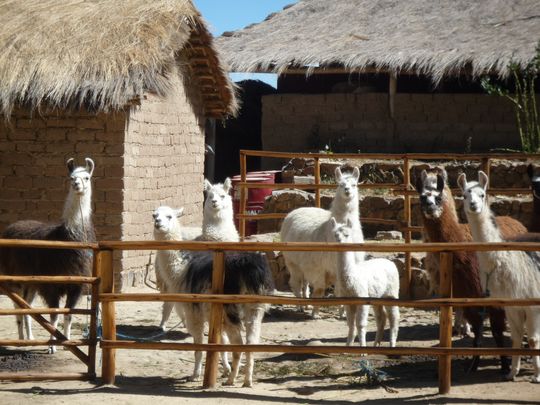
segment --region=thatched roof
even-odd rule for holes
[[[262,71],[281,72],[295,69],[340,67],[350,71],[377,70],[426,74],[438,81],[443,75],[467,73],[478,74],[489,72],[505,76],[510,61],[526,64],[534,55],[536,45],[540,39],[540,8],[538,0],[448,0],[444,1],[420,0],[303,0],[267,17],[265,21],[237,31],[225,33],[215,41],[229,64],[231,71],[248,72]]]
[[[190,83],[201,90],[207,116],[222,117],[235,112],[237,108],[233,85],[221,65],[205,23],[190,0],[0,0],[0,112],[8,116],[15,104],[29,105],[33,108],[43,105],[62,108],[85,106],[102,111],[122,108],[140,98],[145,91],[165,96],[171,88],[173,72],[191,70],[195,78]]]

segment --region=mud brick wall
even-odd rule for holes
[[[93,186],[93,199],[94,221],[99,239],[120,239],[123,179],[123,145],[126,113],[96,114],[84,111],[73,113],[62,111],[47,111],[31,115],[27,110],[19,109],[14,111],[9,122],[0,122],[0,231],[10,223],[22,219],[33,219],[43,221],[55,221],[60,219],[69,187],[68,172],[65,164],[68,158],[74,157],[78,164],[84,164],[84,157],[91,157],[96,163]]]
[[[202,118],[200,104],[194,103],[197,99],[188,96],[181,82],[166,100],[152,95],[147,95],[140,108],[130,112],[125,141],[125,169],[124,212],[122,220],[122,240],[152,240],[152,213],[159,205],[168,205],[177,208],[183,206],[185,210],[181,222],[185,225],[200,225],[202,221],[204,155],[204,119]],[[116,288],[141,284],[146,270],[153,271],[154,255],[149,251],[124,251],[122,255],[122,273],[116,272]]]
[[[396,94],[394,121],[389,116],[388,95],[383,93],[348,94],[279,94],[263,96],[262,134],[263,150],[298,152],[315,150],[329,143],[335,152],[410,152],[485,151],[495,148],[519,148],[520,144],[513,108],[509,102],[500,97],[478,94]],[[276,159],[267,159],[262,161],[265,169],[278,167],[282,163]]]

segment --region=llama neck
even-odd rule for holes
[[[64,208],[62,219],[68,229],[74,230],[85,229],[91,227],[91,215],[92,211],[91,202],[91,191],[89,190],[82,194],[77,194],[71,189],[70,189]]]
[[[357,198],[351,199],[346,199],[339,195],[337,195],[332,202],[330,209],[331,213],[336,219],[336,221],[341,223],[345,223],[347,219],[350,219],[355,226],[359,224],[359,202]]]
[[[475,214],[467,213],[467,216],[472,235],[475,241],[480,242],[502,242],[503,240],[500,233],[500,230],[496,222],[495,217],[489,207],[484,207],[481,213]]]
[[[337,274],[338,282],[341,288],[341,293],[343,293],[353,284],[352,280],[356,272],[356,252],[350,251],[345,251],[343,252],[338,252],[337,256],[338,258],[338,269]]]
[[[203,216],[203,229],[210,227],[221,227],[234,226],[234,223],[232,219],[232,214],[224,210],[219,210],[214,212],[206,212]]]

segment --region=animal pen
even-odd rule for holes
[[[83,282],[92,284],[92,306],[90,310],[71,310],[71,313],[91,314],[90,338],[82,341],[68,340],[57,331],[50,330],[51,325],[40,315],[54,312],[65,313],[70,311],[61,309],[32,309],[13,294],[5,292],[21,309],[0,311],[0,315],[29,314],[58,338],[53,341],[0,341],[0,345],[23,346],[55,343],[76,351],[79,345],[88,345],[89,353],[87,357],[88,372],[78,378],[91,378],[95,376],[95,353],[97,341],[97,305],[102,304],[102,337],[100,341],[102,352],[102,378],[104,383],[113,384],[115,380],[115,356],[118,349],[206,351],[207,355],[203,386],[207,388],[216,387],[219,352],[335,353],[401,355],[426,355],[439,357],[439,393],[444,394],[449,392],[451,385],[451,357],[458,355],[540,355],[540,350],[504,348],[452,348],[452,308],[468,306],[521,306],[540,305],[540,297],[518,300],[483,298],[452,298],[452,254],[456,251],[520,250],[525,251],[540,251],[540,243],[435,243],[411,244],[411,233],[420,229],[411,226],[410,199],[414,192],[409,189],[409,165],[411,159],[483,159],[484,169],[489,170],[489,160],[495,158],[509,158],[509,155],[372,155],[333,155],[338,158],[404,159],[404,185],[361,185],[361,187],[395,188],[395,192],[405,194],[405,220],[400,225],[406,232],[406,243],[374,243],[353,244],[331,243],[191,242],[157,241],[102,241],[95,244],[0,240],[0,246],[54,248],[92,249],[94,260],[93,277],[0,277],[0,283],[15,282],[61,282],[66,283]],[[329,298],[313,299],[249,295],[223,295],[225,252],[230,251],[276,251],[342,251],[405,252],[409,261],[412,252],[440,252],[440,286],[441,298],[421,300],[406,300],[355,298]],[[338,305],[347,304],[396,305],[403,307],[429,308],[440,307],[439,347],[369,347],[330,345],[318,346],[262,345],[221,345],[222,305],[228,303],[259,303],[301,305]],[[114,292],[113,252],[125,250],[174,250],[207,250],[213,252],[212,294],[162,294],[158,293],[124,294]],[[209,329],[208,344],[194,344],[116,340],[115,303],[119,301],[146,302],[207,302],[212,304]],[[278,157],[296,157],[304,155],[241,151],[242,178],[241,189],[240,233],[244,234],[245,220],[249,217],[244,213],[247,188],[258,185],[246,182],[246,156],[253,153]],[[295,187],[316,189],[316,202],[320,206],[320,190],[331,186],[320,184],[319,159],[328,155],[305,155],[316,159],[315,184],[301,186],[280,184],[271,186],[277,188]],[[4,375],[0,379],[10,380],[49,379],[65,379],[78,377],[63,375]],[[275,218],[276,214],[261,214],[258,218]],[[519,154],[512,157],[524,158],[540,156]],[[515,190],[504,190],[505,194],[517,192]]]

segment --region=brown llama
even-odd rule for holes
[[[33,220],[22,220],[9,225],[0,236],[0,238],[54,241],[73,241],[86,242],[95,241],[95,233],[91,218],[91,178],[94,168],[94,162],[86,157],[86,167],[75,167],[73,158],[68,160],[67,165],[71,186],[65,203],[61,222],[45,223]],[[63,275],[68,276],[90,276],[92,265],[92,251],[79,249],[0,248],[0,274],[22,276],[32,275],[53,276]],[[65,308],[74,308],[82,293],[82,284],[46,284],[10,284],[10,289],[18,294],[31,305],[37,293],[50,308],[59,308],[61,297],[66,296]],[[27,339],[33,339],[30,316],[17,316],[19,339],[24,339],[23,326],[23,318],[26,327]],[[67,313],[64,317],[64,334],[69,340],[71,329],[71,315]],[[51,322],[55,328],[58,321],[58,314],[51,314]],[[55,346],[49,348],[51,353],[55,351]]]
[[[453,197],[449,188],[446,184],[446,173],[443,169],[435,173],[429,173],[424,170],[415,185],[420,196],[420,205],[424,230],[424,238],[426,242],[468,242],[473,240],[467,224],[459,224]],[[452,280],[454,297],[461,298],[484,297],[479,276],[479,264],[475,252],[458,251],[453,253],[453,275]],[[498,347],[504,347],[505,313],[502,308],[489,307],[488,310],[492,334]],[[478,307],[463,307],[463,316],[472,325],[473,339],[473,346],[478,347],[481,341],[483,324],[482,309]],[[508,236],[526,232],[525,227],[515,220],[507,217],[497,217],[496,222],[504,229]],[[501,355],[501,372],[509,372],[510,359]],[[479,362],[479,357],[475,356],[469,367],[470,372],[476,370]],[[438,263],[438,257],[434,254],[430,260]]]
[[[532,193],[533,197],[533,212],[531,222],[529,226],[529,232],[540,232],[540,167],[532,164],[529,164],[527,168],[527,172],[531,182]]]

